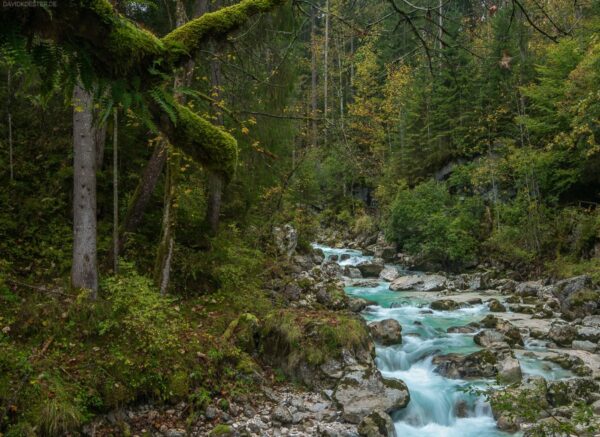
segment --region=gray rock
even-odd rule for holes
[[[556,284],[554,284],[552,292],[559,300],[564,301],[572,294],[587,288],[591,285],[591,278],[586,275],[582,275],[558,281]]]
[[[359,424],[364,417],[376,410],[380,410],[391,413],[405,407],[411,399],[406,385],[401,380],[387,380],[382,378],[379,371],[360,366],[354,368],[347,372],[334,391],[333,398],[343,410],[343,418],[350,423]]]
[[[495,330],[490,329],[486,329],[474,335],[474,342],[479,345],[483,347],[489,347],[495,344],[507,344],[505,336],[501,333]]]
[[[206,409],[204,414],[207,419],[211,420],[217,417],[218,413],[218,411],[214,406],[210,405],[206,408]]]
[[[353,312],[358,313],[362,311],[367,307],[368,303],[365,299],[357,298],[350,298],[348,302],[348,309]]]
[[[496,299],[491,299],[489,302],[489,310],[492,312],[506,312],[506,307],[502,304]]]
[[[418,287],[422,291],[440,291],[444,289],[447,281],[445,277],[440,275],[424,275],[422,279],[424,283]]]
[[[577,328],[571,324],[561,323],[553,323],[548,333],[548,338],[560,346],[568,347],[577,336]]]
[[[363,277],[378,277],[381,272],[384,268],[383,260],[380,260],[375,258],[371,261],[365,261],[360,263],[355,266],[361,273]]]
[[[542,287],[542,283],[539,281],[529,281],[517,284],[515,290],[516,294],[522,297],[529,296],[534,297],[538,295],[538,293]]]
[[[392,282],[399,277],[399,273],[397,269],[394,267],[386,267],[380,272],[379,277],[382,279],[388,282]]]
[[[449,311],[457,309],[461,306],[456,302],[450,299],[439,299],[441,300],[436,300],[432,302],[431,301],[430,307],[431,309],[441,311]]]
[[[596,327],[586,326],[578,326],[576,329],[576,338],[579,340],[589,341],[592,342],[596,342],[600,341],[600,328]]]
[[[272,419],[282,424],[289,424],[294,422],[293,416],[287,407],[281,405],[276,407],[272,414]]]
[[[295,251],[298,241],[298,234],[291,224],[287,224],[282,227],[275,227],[273,230],[274,239],[277,250],[280,254],[285,255],[289,259]]]
[[[584,340],[574,340],[572,343],[572,349],[588,351],[588,352],[595,353],[598,348],[597,344],[590,341]]]
[[[385,320],[379,321],[369,324],[370,331],[375,341],[383,345],[390,345],[402,343],[402,328],[398,321],[391,319],[387,319]]]
[[[402,276],[396,279],[392,282],[390,286],[390,290],[395,291],[403,291],[415,289],[418,285],[422,284],[421,276],[413,275],[409,275],[407,276]]]
[[[517,381],[521,376],[521,371],[519,363],[510,349],[506,348],[497,348],[495,349],[487,349],[467,355],[453,354],[442,355],[434,357],[433,363],[437,365],[435,370],[442,375],[454,379],[477,378],[497,378],[512,382]]]
[[[357,279],[362,278],[362,276],[361,272],[358,268],[351,266],[345,266],[344,271],[344,275],[348,277],[353,279]]]
[[[358,426],[358,432],[361,437],[396,437],[396,434],[393,422],[389,414],[383,411],[377,410],[365,417]]]
[[[591,315],[584,317],[582,321],[582,325],[588,327],[593,327],[600,328],[600,315]]]

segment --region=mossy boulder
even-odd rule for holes
[[[439,300],[434,301],[430,304],[430,308],[434,310],[443,311],[449,311],[458,309],[460,306],[458,303],[450,299],[441,299]]]
[[[388,319],[370,323],[369,328],[372,336],[376,342],[386,346],[402,343],[402,327],[399,322],[393,319]]]
[[[260,333],[260,323],[257,317],[250,313],[244,313],[230,323],[228,327],[222,336],[223,340],[231,342],[247,353],[252,353],[256,352]]]
[[[361,437],[392,437],[396,436],[393,422],[389,414],[383,411],[374,411],[362,420],[358,427],[358,432]]]
[[[489,310],[492,312],[506,312],[506,307],[496,299],[492,299],[488,301],[489,305]]]
[[[361,318],[352,314],[343,314],[326,311],[307,311],[288,309],[271,312],[266,318],[260,334],[261,355],[265,361],[281,370],[288,377],[311,386],[323,384],[335,374],[331,361],[339,365],[344,355],[351,356],[356,362],[365,363],[372,361],[373,347],[366,324]]]

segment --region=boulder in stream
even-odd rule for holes
[[[364,418],[358,426],[358,432],[361,437],[395,437],[397,436],[392,419],[386,412],[380,410],[376,410]]]
[[[370,332],[375,341],[385,346],[397,344],[402,344],[402,327],[399,322],[393,319],[385,319],[385,320],[374,322],[369,325]]]
[[[374,278],[378,277],[381,272],[384,268],[383,260],[375,258],[370,261],[364,261],[356,265],[356,267],[361,273],[363,277],[370,277]]]
[[[460,308],[460,304],[455,301],[450,299],[439,299],[441,300],[436,300],[432,302],[431,301],[430,307],[431,309],[439,311],[451,311]]]
[[[419,291],[440,291],[445,288],[447,280],[443,275],[408,275],[406,276],[402,276],[394,280],[390,285],[390,290],[395,291],[406,291],[410,290]]]
[[[384,280],[388,282],[392,282],[399,277],[399,273],[397,269],[394,267],[388,266],[390,267],[386,267],[380,272],[379,277]]]

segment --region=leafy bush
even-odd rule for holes
[[[389,240],[397,242],[400,248],[412,254],[421,256],[424,260],[441,264],[447,267],[452,267],[474,260],[476,256],[478,247],[478,234],[479,222],[482,212],[481,202],[475,198],[451,196],[445,185],[434,181],[429,181],[416,186],[413,190],[405,189],[400,190],[391,206],[390,216],[387,222],[386,235]]]

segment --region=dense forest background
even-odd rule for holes
[[[230,180],[216,177],[211,167],[168,143],[132,84],[99,74],[84,57],[94,46],[71,50],[35,34],[29,38],[3,29],[0,50],[1,150],[0,187],[0,394],[0,428],[21,436],[32,426],[54,435],[86,421],[93,413],[146,396],[174,399],[193,388],[199,406],[212,394],[237,388],[236,374],[251,365],[236,347],[217,345],[220,334],[240,312],[268,312],[277,300],[264,291],[281,261],[272,238],[274,228],[290,222],[298,231],[300,248],[307,251],[322,229],[338,229],[354,235],[371,235],[380,230],[421,268],[462,270],[484,264],[508,270],[523,278],[542,274],[563,277],[585,272],[600,280],[600,3],[593,1],[489,1],[317,0],[287,3],[266,14],[252,16],[237,32],[209,41],[144,98],[171,116],[173,98],[237,139],[238,150]],[[73,231],[73,113],[80,111],[72,98],[80,80],[92,92],[97,173],[98,301],[88,306],[82,293],[69,290]],[[200,0],[188,1],[113,1],[114,10],[158,36],[169,34],[184,17],[197,17],[236,2]],[[210,375],[187,376],[180,349],[195,361],[198,353],[216,365],[204,367]],[[39,394],[48,392],[60,415],[56,415]],[[165,280],[165,249],[171,254]],[[116,268],[114,261],[115,240],[119,242]],[[48,341],[57,345],[47,356]],[[115,234],[115,217],[121,218]],[[53,370],[50,363],[64,362]]]

